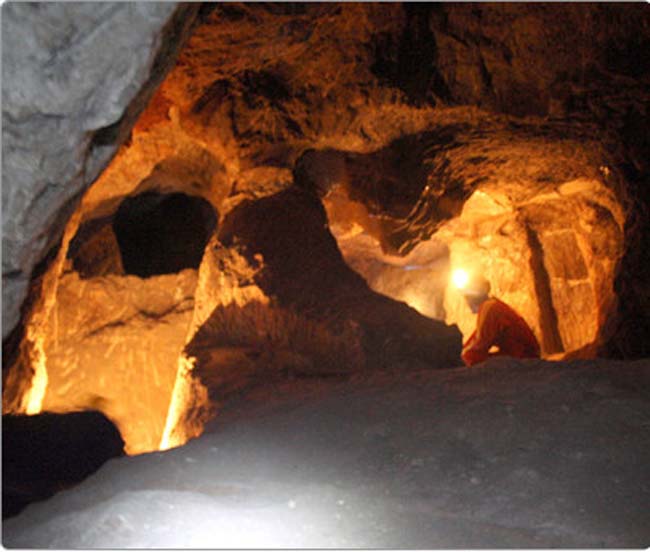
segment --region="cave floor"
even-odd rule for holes
[[[3,524],[3,542],[6,547],[35,548],[363,548],[646,548],[650,540],[650,360],[619,362],[598,360],[555,363],[540,361],[492,360],[471,369],[362,374],[347,381],[296,380],[256,389],[225,407],[201,437],[175,450],[112,460],[79,486],[36,504]]]

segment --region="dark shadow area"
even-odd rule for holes
[[[60,491],[80,482],[99,469],[107,460],[124,454],[124,443],[119,432],[113,423],[100,412],[90,411],[64,414],[45,413],[31,416],[21,415],[3,415],[2,421],[2,519],[19,514],[28,504],[48,498]]]
[[[85,279],[112,274],[123,274],[123,270],[120,252],[112,226],[113,220],[112,215],[93,219],[81,224],[74,237],[70,242],[66,258],[71,259],[74,270],[79,273],[80,278]]]
[[[376,221],[378,228],[373,234],[379,240],[385,253],[401,255],[407,254],[420,242],[428,239],[447,221],[459,215],[465,202],[480,183],[493,160],[488,157],[474,158],[471,173],[466,174],[462,167],[452,165],[447,154],[482,138],[482,130],[472,130],[467,124],[448,124],[431,131],[410,134],[394,139],[386,146],[374,152],[361,154],[335,150],[308,150],[296,162],[294,177],[296,185],[325,197],[334,184],[342,183],[350,199],[363,204]]]
[[[118,242],[125,273],[139,276],[145,278],[153,275],[175,273],[187,268],[198,269],[207,242],[216,225],[217,217],[213,207],[206,200],[181,193],[165,194],[154,192],[146,192],[136,196],[125,199],[118,209],[113,222],[113,229]]]
[[[211,400],[224,405],[254,387],[312,378],[345,379],[363,369],[366,361],[362,347],[360,326],[349,319],[336,323],[330,320],[319,321],[276,305],[268,305],[253,300],[242,307],[234,303],[218,306],[197,332],[185,349],[186,355],[196,359],[194,374],[208,390]]]
[[[540,311],[540,323],[542,331],[542,351],[547,354],[563,352],[564,348],[558,326],[557,314],[553,304],[550,280],[549,275],[545,267],[543,249],[536,233],[532,230],[528,224],[525,224],[526,235],[531,254],[530,265],[535,278],[535,290]]]
[[[406,23],[404,30],[399,38],[389,33],[381,33],[374,39],[373,48],[375,61],[370,68],[373,73],[382,83],[394,86],[402,91],[410,103],[417,106],[437,104],[436,97],[449,101],[451,94],[437,67],[436,63],[438,52],[436,42],[429,23],[432,11],[436,10],[436,5],[429,3],[405,3],[403,7]]]
[[[264,260],[263,268],[256,274],[255,283],[281,307],[293,309],[308,318],[334,324],[344,320],[352,321],[360,327],[362,345],[367,367],[371,369],[419,361],[432,368],[446,368],[460,365],[461,335],[457,328],[425,317],[404,303],[396,301],[372,291],[361,277],[347,266],[328,227],[324,208],[316,195],[296,187],[259,200],[244,202],[227,216],[219,232],[219,240],[228,248],[237,244],[252,264],[256,264],[255,255],[260,253]]]
[[[650,358],[650,294],[647,290],[647,284],[650,280],[650,256],[648,252],[650,248],[650,175],[641,172],[630,162],[621,167],[625,175],[631,196],[636,199],[630,203],[630,209],[625,225],[625,253],[617,267],[614,287],[618,300],[618,315],[607,321],[607,326],[604,330],[611,334],[598,354],[623,359]]]

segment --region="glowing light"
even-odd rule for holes
[[[464,289],[469,282],[469,275],[467,271],[459,268],[454,270],[452,274],[452,281],[455,287],[459,289]]]
[[[194,366],[194,359],[182,355],[179,357],[177,374],[173,390],[164,430],[158,450],[167,450],[182,445],[184,442],[174,430],[178,424],[180,418],[188,399],[188,387],[187,376]]]
[[[42,409],[42,405],[48,383],[48,376],[46,366],[46,357],[43,348],[43,338],[39,336],[35,339],[32,351],[30,351],[30,359],[34,374],[32,378],[31,387],[25,394],[23,398],[23,407],[26,414],[31,415],[40,413]]]
[[[190,439],[201,435],[205,424],[212,415],[207,389],[192,374],[196,358],[180,355],[178,363],[178,369],[165,426],[158,450],[166,450],[182,446]]]

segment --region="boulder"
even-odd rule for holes
[[[16,515],[31,502],[43,500],[80,482],[99,469],[107,460],[124,454],[124,441],[114,423],[99,411],[82,411],[63,414],[47,412],[33,416],[17,415],[3,415],[2,420],[2,494],[3,518]]]

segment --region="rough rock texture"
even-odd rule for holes
[[[641,53],[648,42],[648,15],[642,6],[463,5],[415,6],[385,5],[289,5],[279,8],[268,5],[214,5],[204,8],[201,21],[170,77],[163,85],[140,128],[154,131],[165,120],[197,136],[221,161],[229,180],[243,181],[240,174],[263,167],[290,167],[305,147],[323,148],[330,144],[356,151],[370,151],[442,117],[442,112],[434,116],[429,108],[468,104],[516,115],[544,115],[571,123],[575,129],[592,120],[595,134],[609,131],[617,138],[626,180],[633,180],[633,194],[643,194],[646,169],[642,147],[649,142],[645,131],[647,63]],[[6,270],[19,279],[6,279],[6,333],[12,328],[18,315],[10,297],[20,298],[38,253],[18,252],[36,234],[46,241],[61,233],[32,229],[5,257],[14,264]],[[26,114],[37,91],[46,88],[25,80],[5,78],[6,141],[27,145],[25,129],[11,130],[16,110]],[[74,37],[101,17],[128,18],[135,26],[145,13],[172,10],[172,6],[105,7],[108,11],[79,12],[84,24],[59,25],[61,33]],[[627,226],[630,242],[645,239],[641,207],[632,200]],[[638,269],[619,271],[619,287],[626,296],[636,291],[645,300]],[[73,67],[87,44],[104,44],[91,32],[83,43],[58,55]],[[10,78],[21,56],[32,56],[27,48],[5,48],[5,71]],[[64,19],[74,13],[69,6],[60,15],[53,6],[28,9],[29,17]],[[11,23],[22,7],[5,10],[5,37],[16,31],[25,42],[23,29]],[[24,62],[31,72],[46,77],[54,73],[37,71],[50,57],[40,53]],[[48,212],[54,213],[81,188],[66,186],[66,199],[47,200]],[[66,40],[44,36],[36,46],[51,50]],[[92,95],[84,107],[87,120],[105,116],[88,110],[97,103]],[[141,144],[129,156],[146,147],[150,164],[165,158]],[[60,143],[45,137],[40,122],[38,137],[51,148]],[[103,77],[106,70],[98,63],[83,62]],[[71,106],[79,96],[66,95],[56,94]],[[145,71],[130,70],[121,74],[145,78]],[[114,102],[103,87],[92,93]],[[125,49],[134,49],[122,30],[120,37]],[[114,55],[105,59],[125,61],[134,57]],[[24,227],[27,220],[14,220],[14,228]],[[19,91],[29,86],[29,97],[23,99]],[[14,166],[10,154],[4,169]],[[46,251],[45,242],[32,250]],[[100,32],[111,32],[105,21]],[[635,264],[633,252],[625,262]],[[61,124],[55,116],[48,124]],[[57,107],[56,114],[71,112]],[[137,90],[137,79],[128,85]]]
[[[10,7],[2,24],[21,41],[38,40],[43,57],[31,57],[29,48],[11,54],[45,82],[21,98],[22,79],[2,79],[8,91],[6,141],[12,148],[4,163],[42,178],[44,212],[23,213],[21,186],[4,187],[8,274],[3,315],[13,326],[33,263],[57,240],[81,189],[98,174],[101,164],[122,143],[116,157],[84,197],[69,224],[57,258],[55,249],[33,275],[23,318],[28,333],[21,346],[24,370],[7,374],[10,404],[21,402],[33,370],[46,374],[47,359],[40,342],[48,331],[66,255],[82,277],[120,276],[127,267],[116,261],[120,238],[107,225],[124,203],[144,194],[182,194],[206,200],[227,225],[209,244],[201,262],[195,312],[184,340],[190,342],[206,323],[221,337],[235,308],[252,332],[260,319],[272,325],[285,317],[351,319],[363,329],[338,327],[350,359],[359,335],[366,354],[395,359],[404,353],[433,363],[444,340],[419,332],[424,326],[449,331],[386,298],[381,299],[344,266],[333,235],[346,260],[378,291],[467,330],[474,323],[463,303],[444,284],[449,268],[466,263],[490,276],[494,290],[521,310],[542,341],[545,354],[647,356],[650,332],[648,146],[650,14],[642,4],[530,4],[216,3],[200,6],[196,28],[125,142],[120,140],[142,103],[135,101],[121,120],[122,109],[112,110],[113,88],[72,86],[74,75],[90,71],[111,77],[105,65],[90,62],[76,51],[102,52],[103,33],[110,33],[112,18],[126,17],[135,25],[149,12],[166,29],[161,36],[181,38],[197,8],[142,4],[88,10],[85,5]],[[16,126],[33,101],[57,100],[78,109],[73,124],[56,114],[42,123],[74,139],[81,124],[85,139],[61,149],[61,140],[32,131],[40,116]],[[23,34],[16,17],[22,10],[71,39],[60,48],[36,22]],[[150,76],[146,70],[120,73],[118,81],[140,99]],[[288,374],[313,372],[301,352],[280,362]],[[52,175],[48,164],[28,161],[42,150],[56,152],[56,166],[66,171]],[[158,70],[153,46],[142,58],[155,80]],[[254,370],[239,349],[228,356],[247,373]],[[104,56],[111,69],[139,56]],[[115,42],[134,50],[126,24]],[[192,373],[192,357],[178,358],[179,373]],[[156,31],[135,32],[138,41],[155,43]],[[97,133],[96,128],[119,120],[124,123]],[[253,299],[261,303],[260,311],[245,305]],[[106,21],[93,31],[93,21],[101,17]],[[5,71],[18,69],[12,60]]]
[[[607,338],[599,334],[605,320],[614,315],[613,284],[615,267],[622,254],[624,214],[615,193],[619,183],[603,171],[613,162],[599,143],[583,130],[560,124],[514,124],[487,118],[471,123],[458,114],[457,123],[393,141],[389,146],[370,154],[349,154],[335,150],[309,152],[298,161],[298,180],[323,195],[329,219],[346,260],[380,291],[394,297],[402,297],[420,311],[459,325],[467,337],[475,322],[459,293],[446,289],[447,265],[483,272],[493,283],[493,291],[516,308],[536,331],[547,353],[571,351]],[[434,306],[446,294],[447,306]]]
[[[125,273],[119,245],[113,227],[113,217],[103,217],[94,219],[80,226],[70,243],[66,257],[71,260],[72,268],[83,278],[89,278],[111,274],[124,275]]]
[[[430,21],[437,47],[438,67],[454,101],[473,104],[517,115],[543,115],[556,120],[597,123],[592,135],[605,142],[617,159],[613,168],[624,177],[627,198],[622,197],[626,211],[625,236],[625,254],[616,271],[619,316],[609,319],[607,344],[601,351],[619,355],[647,356],[650,352],[645,344],[650,330],[649,292],[647,287],[649,266],[641,257],[650,245],[650,229],[648,185],[650,170],[647,152],[649,147],[648,118],[650,68],[646,54],[650,41],[650,11],[643,4],[629,5],[622,9],[613,4],[579,5],[510,4],[506,6],[486,4],[464,4],[459,6],[444,5],[434,13]],[[605,132],[613,138],[603,140]]]
[[[227,193],[224,174],[224,167],[206,147],[179,128],[174,109],[170,110],[171,122],[164,130],[148,128],[152,109],[159,106],[153,101],[135,125],[129,143],[121,148],[113,161],[84,196],[81,207],[83,223],[114,214],[125,197],[150,192],[156,192],[161,194],[180,193],[203,198],[216,207]]]
[[[364,348],[363,329],[351,319],[334,324],[330,321],[318,321],[289,309],[257,302],[251,302],[243,306],[232,304],[216,308],[185,348],[185,354],[195,359],[193,374],[206,388],[211,404],[220,405],[251,387],[266,383],[304,378],[340,378],[369,368]]]
[[[635,78],[647,77],[650,67],[644,52],[650,44],[647,7],[637,4],[621,9],[614,5],[603,4],[595,6],[535,4],[511,4],[504,6],[493,4],[464,4],[456,6],[441,6],[434,8],[429,22],[436,41],[438,66],[450,95],[458,102],[483,105],[517,115],[548,115],[560,117],[577,112],[607,110],[609,116],[623,116],[626,105],[637,103],[634,94],[641,85]],[[622,103],[614,105],[609,94],[615,94]]]
[[[196,285],[196,271],[187,269],[177,274],[163,275],[143,279],[133,276],[114,275],[84,279],[72,271],[61,277],[56,302],[47,325],[44,351],[47,358],[48,388],[43,400],[43,410],[59,412],[93,405],[114,420],[125,440],[127,453],[133,454],[157,449],[162,435],[177,370],[177,361],[185,344],[184,340],[192,319],[194,293]]]
[[[219,404],[259,383],[298,378],[343,377],[362,370],[374,370],[394,365],[403,370],[419,367],[440,368],[455,366],[459,363],[461,340],[458,330],[422,316],[406,305],[373,292],[362,279],[346,265],[327,226],[324,209],[314,192],[295,187],[266,197],[242,202],[225,217],[215,238],[210,243],[200,268],[193,325],[184,353],[192,363],[191,373],[179,373],[184,385],[205,387],[210,403]],[[193,421],[207,406],[202,402],[190,401],[175,428],[194,425]]]
[[[648,171],[641,150],[648,134],[631,121],[647,118],[647,68],[641,53],[648,37],[648,15],[640,6],[542,6],[442,5],[435,6],[331,4],[312,5],[214,4],[202,10],[201,22],[136,128],[133,140],[107,172],[106,188],[113,195],[154,173],[152,168],[182,157],[207,174],[214,207],[225,214],[243,198],[261,197],[288,188],[293,180],[312,181],[324,195],[335,184],[343,184],[353,199],[360,200],[368,210],[368,230],[385,252],[403,255],[459,214],[473,191],[480,190],[519,209],[534,200],[543,212],[562,187],[584,178],[614,194],[607,208],[623,229],[628,243],[641,244],[646,239],[644,185]],[[577,301],[566,274],[530,278],[530,286],[521,292],[553,304],[546,313],[534,305],[530,314],[551,351],[571,350],[595,340],[631,354],[634,347],[626,332],[645,327],[626,322],[626,311],[648,320],[629,294],[645,297],[641,282],[645,269],[633,246],[624,247],[624,257],[616,246],[601,267],[588,269],[590,279]],[[538,235],[538,224],[526,221],[527,231],[511,239],[534,243],[510,246],[542,250],[532,262],[549,275],[559,240]],[[597,318],[597,328],[570,336],[576,319],[566,305],[581,304],[579,317]],[[606,222],[605,241],[619,243],[619,229]],[[624,295],[618,303],[610,297],[613,280]],[[637,263],[637,269],[621,268]]]
[[[34,267],[61,238],[63,229],[83,192],[97,177],[113,155],[174,59],[183,38],[190,29],[196,7],[189,5],[179,7],[173,3],[136,3],[122,4],[11,4],[3,7],[2,21],[3,165],[3,337],[7,336],[19,321],[20,311]]]
[[[227,248],[236,244],[251,263],[256,263],[255,255],[261,260],[262,268],[255,276],[255,282],[265,293],[284,307],[290,307],[300,313],[317,320],[328,320],[333,322],[352,321],[359,326],[367,365],[373,367],[416,359],[433,367],[449,367],[457,364],[460,352],[460,335],[456,329],[426,318],[404,304],[393,301],[371,291],[361,277],[346,266],[333,237],[326,229],[325,211],[315,194],[301,189],[291,189],[256,201],[242,203],[225,218],[219,232],[219,239]]]
[[[448,245],[452,265],[473,267],[484,274],[492,283],[493,292],[518,310],[537,334],[545,353],[579,350],[588,344],[605,342],[606,320],[614,315],[615,301],[612,291],[614,268],[623,251],[623,215],[611,191],[594,180],[578,179],[561,185],[528,200],[516,201],[490,190],[486,193],[476,194],[466,203],[461,216],[443,227],[437,236]],[[446,319],[456,321],[465,333],[471,330],[474,320],[459,293],[449,288],[446,294]]]
[[[476,549],[485,548],[647,548],[650,538],[647,507],[650,497],[647,459],[650,449],[649,362],[577,361],[570,363],[492,360],[473,369],[365,373],[344,382],[296,381],[277,386],[262,386],[227,406],[201,437],[175,450],[109,461],[94,477],[44,503],[31,505],[17,517],[3,522],[3,545],[11,548],[280,548]]]

